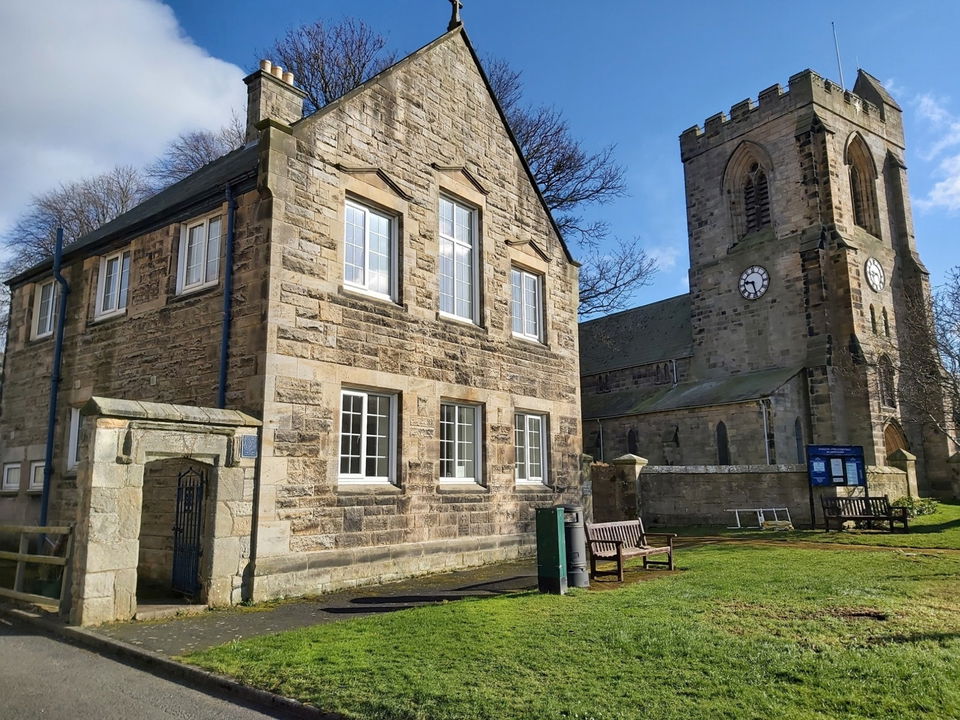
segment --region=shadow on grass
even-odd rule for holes
[[[933,525],[925,525],[913,524],[917,518],[912,518],[908,534],[925,534],[938,533],[955,529],[960,529],[960,519],[957,519]]]

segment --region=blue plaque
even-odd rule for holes
[[[240,458],[255,459],[258,455],[258,437],[255,435],[246,435],[241,437],[240,450]]]

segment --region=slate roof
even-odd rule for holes
[[[672,387],[642,388],[620,392],[599,394],[588,393],[582,399],[582,412],[584,419],[591,419],[646,414],[680,409],[741,403],[768,397],[798,373],[803,368],[794,367],[768,370],[714,379],[682,383]]]
[[[653,363],[692,355],[692,343],[689,293],[581,323],[579,327],[580,371],[582,376]]]
[[[258,147],[256,143],[251,143],[208,164],[184,179],[168,187],[94,231],[67,245],[64,249],[64,260],[85,254],[125,235],[137,235],[159,226],[189,217],[196,212],[197,206],[205,203],[212,206],[222,201],[225,184],[231,180],[248,179],[250,187],[255,180],[258,157]],[[52,268],[52,257],[7,281],[8,285],[15,285]],[[244,191],[249,187],[241,186],[237,189]]]

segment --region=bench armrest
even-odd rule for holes
[[[677,535],[673,533],[642,533],[640,540],[641,545],[648,545],[648,538],[666,538],[668,547],[672,548],[674,539]],[[662,548],[667,546],[658,546]]]

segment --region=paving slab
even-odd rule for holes
[[[276,633],[308,626],[467,598],[486,597],[527,591],[537,588],[535,559],[523,559],[515,561],[305,598],[268,603],[261,606],[218,609],[191,616],[179,616],[159,621],[116,623],[92,629],[94,633],[170,657],[178,656],[245,638]]]

